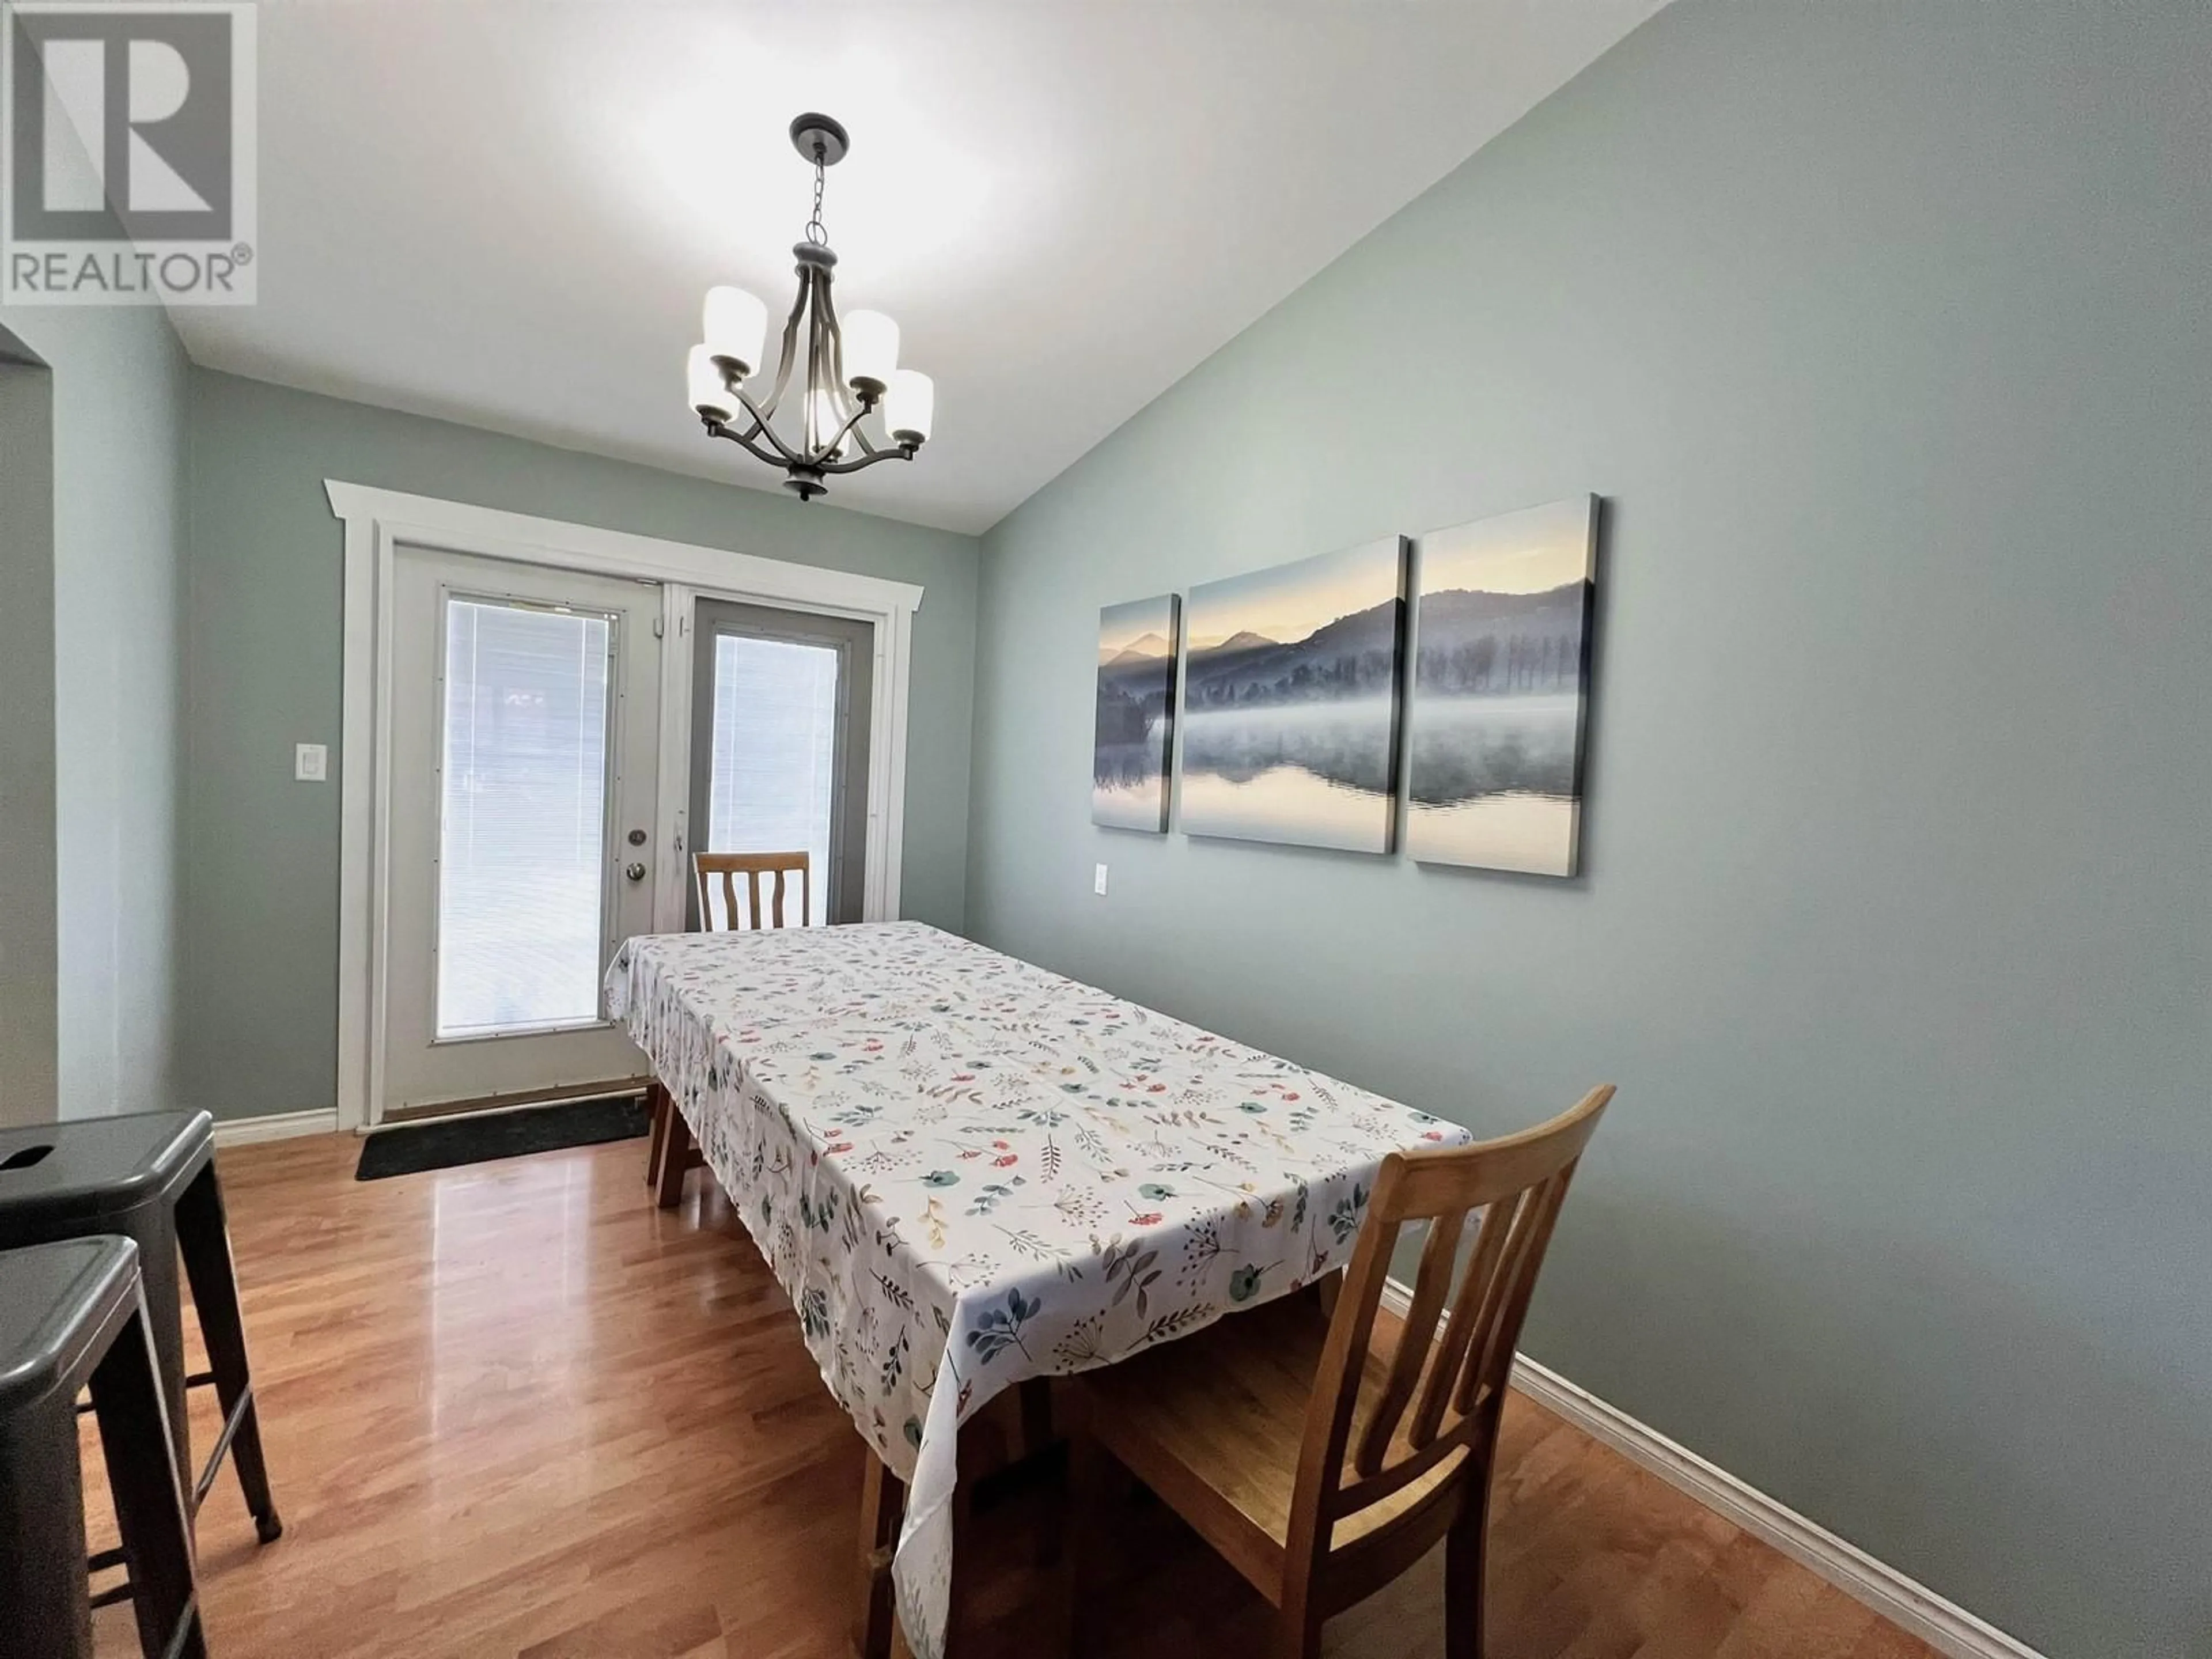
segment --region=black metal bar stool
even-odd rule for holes
[[[178,1474],[195,1516],[227,1453],[231,1458],[263,1543],[280,1536],[283,1526],[270,1494],[222,1194],[213,1160],[212,1119],[203,1111],[129,1115],[0,1130],[0,1250],[103,1234],[128,1236],[139,1246],[140,1270]],[[191,1456],[185,1389],[212,1384],[224,1419],[205,1466],[195,1474]],[[191,1285],[210,1368],[204,1375],[186,1376],[178,1272],[180,1255]]]
[[[91,1659],[91,1607],[129,1597],[146,1659],[204,1659],[190,1527],[172,1450],[136,1246],[128,1237],[90,1237],[0,1254],[0,1648],[23,1659]],[[89,1387],[122,1545],[88,1560],[76,1396]],[[128,1582],[93,1596],[88,1571],[123,1565]]]

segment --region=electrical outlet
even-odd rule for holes
[[[324,744],[295,744],[295,781],[318,782],[326,781],[327,750]]]
[[[1109,866],[1103,862],[1095,866],[1093,890],[1096,896],[1103,896],[1107,895],[1109,881]]]

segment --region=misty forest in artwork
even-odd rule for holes
[[[1392,850],[1405,567],[1403,538],[1395,538],[1192,588],[1186,616],[1189,635],[1183,695],[1182,826],[1186,832],[1376,853]]]
[[[1595,502],[1587,497],[1488,519],[1422,536],[1410,724],[1407,844],[1415,860],[1557,876],[1575,875],[1578,863],[1582,756],[1594,570]]]
[[[1093,821],[1100,825],[1163,832],[1166,831],[1177,637],[1177,599],[1168,595],[1103,608],[1100,615],[1094,755]]]

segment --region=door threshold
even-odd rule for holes
[[[645,1075],[598,1083],[565,1086],[552,1090],[493,1095],[447,1102],[427,1103],[388,1109],[377,1124],[367,1126],[366,1133],[444,1118],[519,1111],[582,1100],[645,1093],[653,1080]]]

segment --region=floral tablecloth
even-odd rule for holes
[[[1461,1128],[917,922],[644,937],[623,944],[605,977],[611,1008],[649,1059],[793,1304],[827,1385],[909,1494],[893,1572],[902,1625],[921,1659],[941,1654],[949,1602],[957,1425],[991,1397],[1027,1378],[1100,1366],[1303,1285],[1347,1262],[1379,1163],[1389,1151],[1465,1142]]]

